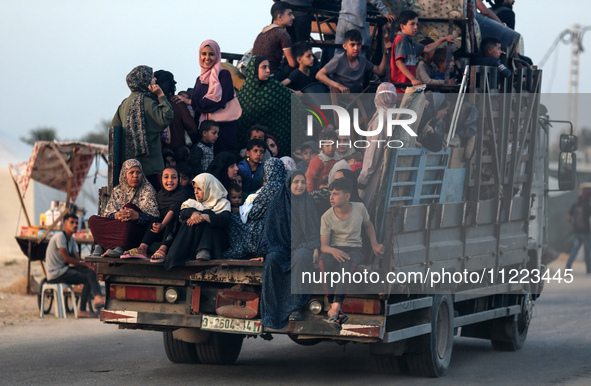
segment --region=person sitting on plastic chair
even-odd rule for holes
[[[98,308],[103,306],[105,302],[105,298],[101,295],[102,291],[95,272],[90,267],[91,265],[81,260],[78,252],[76,243],[72,236],[76,232],[78,225],[78,217],[73,214],[67,214],[63,219],[63,232],[57,234],[52,237],[48,245],[46,252],[47,276],[48,282],[54,283],[77,284],[82,284],[84,285],[80,301],[80,309],[78,313],[78,318],[91,318],[97,316],[86,311],[87,304],[92,291],[94,295],[94,307]]]

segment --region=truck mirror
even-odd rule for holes
[[[572,190],[575,188],[576,174],[576,155],[572,152],[561,152],[559,159],[558,176],[559,190],[564,191],[568,190]]]
[[[562,134],[560,137],[560,148],[561,152],[573,152],[577,150],[578,148],[578,137],[571,134]]]

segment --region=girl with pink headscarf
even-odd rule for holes
[[[201,70],[200,76],[197,78],[191,98],[191,104],[196,113],[195,118],[198,122],[208,119],[214,119],[219,125],[219,136],[214,145],[214,154],[224,151],[229,151],[237,154],[239,150],[237,140],[238,123],[237,118],[240,114],[239,108],[235,99],[234,86],[230,72],[222,68],[221,61],[221,53],[219,45],[213,40],[208,39],[201,44],[199,50],[199,63]]]

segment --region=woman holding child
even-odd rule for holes
[[[97,246],[93,255],[101,255],[103,251],[107,250],[102,256],[109,257],[120,257],[126,249],[133,247],[140,243],[149,225],[158,221],[159,211],[154,189],[143,174],[140,161],[132,158],[123,163],[119,178],[120,184],[114,188],[105,210],[105,217],[93,216],[89,217],[89,226]]]
[[[212,258],[221,258],[222,252],[226,247],[225,228],[229,224],[231,207],[230,202],[226,199],[227,191],[215,177],[208,173],[202,173],[193,179],[193,186],[196,198],[187,200],[182,204],[179,218],[180,227],[168,252],[165,262],[165,268],[169,269],[178,265],[182,265],[191,260],[208,260]]]
[[[199,64],[202,71],[197,79],[191,97],[191,104],[196,114],[196,119],[200,122],[207,119],[215,120],[219,125],[219,136],[214,145],[215,154],[226,150],[237,154],[239,150],[237,141],[238,127],[238,119],[241,113],[240,105],[235,96],[234,86],[230,72],[222,68],[220,46],[213,40],[209,39],[201,43],[199,50]]]

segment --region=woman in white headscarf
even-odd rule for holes
[[[191,260],[208,260],[212,258],[221,258],[226,245],[226,228],[229,224],[231,209],[230,203],[226,198],[228,193],[219,180],[209,173],[201,173],[192,180],[196,199],[189,199],[182,204],[179,218],[180,226],[165,260],[165,268],[169,269],[174,266],[182,265]]]
[[[362,169],[358,178],[359,195],[366,206],[369,210],[374,202],[377,186],[380,178],[380,174],[384,153],[384,147],[383,145],[378,148],[378,143],[386,143],[381,141],[388,141],[387,131],[384,127],[379,134],[367,138],[370,143],[364,154]],[[387,108],[396,108],[397,98],[396,87],[392,83],[385,82],[378,86],[374,100],[375,105],[377,109],[369,123],[368,131],[373,131],[377,129],[381,114],[383,125],[387,120]]]

